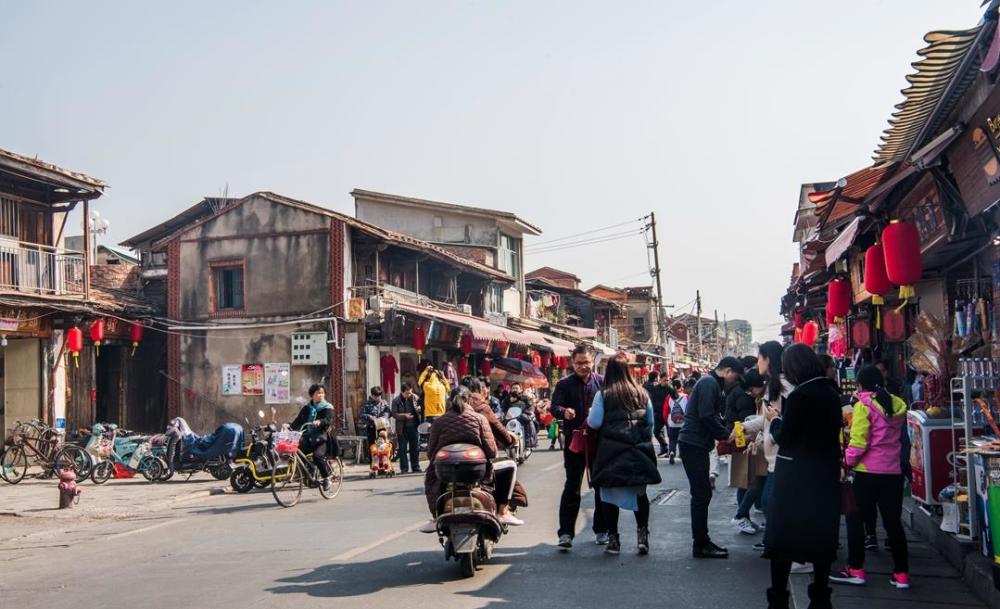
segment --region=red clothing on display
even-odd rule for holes
[[[387,353],[380,358],[381,376],[381,382],[383,391],[390,395],[394,394],[396,390],[396,375],[399,371],[399,367],[394,356]]]

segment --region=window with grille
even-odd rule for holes
[[[214,308],[216,312],[231,311],[236,311],[244,309],[245,284],[244,279],[244,263],[237,264],[213,265],[214,285]]]

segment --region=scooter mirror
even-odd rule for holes
[[[520,417],[522,413],[522,408],[514,406],[508,409],[507,414],[507,418],[511,419]]]

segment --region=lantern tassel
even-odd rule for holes
[[[73,353],[73,355],[76,369],[77,368],[79,368],[79,358],[77,353]]]
[[[916,296],[915,288],[911,285],[904,285],[900,287],[899,296],[903,302],[896,308],[896,312],[903,310],[907,305],[909,299]]]
[[[132,344],[132,348],[130,357],[134,357],[136,351],[139,344],[138,342],[133,342]]]

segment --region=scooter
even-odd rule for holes
[[[438,498],[436,506],[438,539],[445,551],[445,560],[456,559],[463,577],[472,577],[481,566],[492,557],[494,546],[507,531],[507,527],[500,520],[496,513],[496,506],[493,496],[479,486],[487,474],[488,460],[480,447],[469,444],[452,444],[444,447],[438,451],[434,458],[435,471],[440,481],[446,485],[446,491]]]
[[[424,422],[417,427],[419,452],[426,452],[428,448],[429,438],[431,427],[431,422]]]
[[[272,440],[273,435],[277,430],[277,426],[274,422],[267,424],[262,423],[265,415],[263,411],[259,411],[258,415],[262,422],[252,427],[250,433],[251,439],[240,455],[234,459],[232,473],[229,478],[231,487],[238,493],[246,493],[256,488],[260,489],[267,488],[271,482],[274,463],[278,462]],[[245,420],[249,428],[249,420]]]
[[[183,428],[174,425],[168,426],[166,453],[167,470],[159,480],[167,481],[176,473],[187,474],[188,478],[197,473],[206,471],[218,480],[228,480],[232,473],[232,458],[240,454],[243,443],[243,428],[240,424],[230,423],[222,425],[211,434],[204,436],[199,436],[189,433],[190,429],[184,421]]]
[[[522,465],[531,455],[532,449],[526,445],[525,430],[521,420],[522,411],[520,407],[510,407],[506,414],[506,428],[512,435],[516,436],[518,441],[507,448],[509,458],[515,460],[518,465]]]

